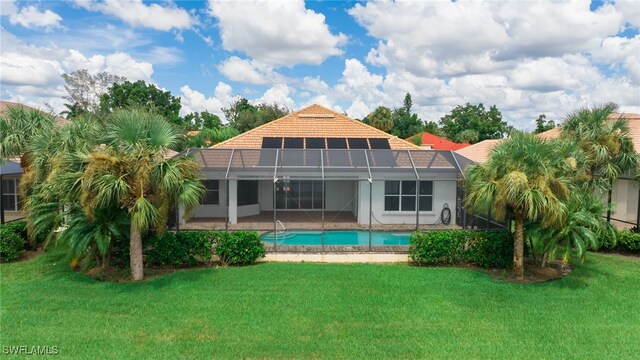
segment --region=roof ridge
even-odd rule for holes
[[[348,120],[357,124],[365,127],[372,130],[385,135],[386,139],[395,138],[408,144],[416,148],[416,149],[420,149],[420,147],[410,142],[388,133],[369,125],[357,120],[353,119],[334,110],[328,108],[319,104],[314,103],[303,108],[299,110],[288,114],[272,121],[268,122],[250,130],[212,146],[209,148],[214,148],[219,147],[235,139],[240,136],[244,136],[264,127],[294,116],[304,111],[313,107],[318,107],[332,113],[337,117],[343,120]]]

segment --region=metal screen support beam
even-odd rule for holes
[[[5,221],[5,215],[4,204],[2,200],[2,196],[1,196],[4,192],[3,188],[2,187],[2,175],[0,175],[0,223],[2,223],[2,225]]]
[[[320,149],[320,153],[322,181],[322,193],[321,228],[321,240],[322,252],[326,251],[325,250],[325,197],[326,197],[325,193],[326,189],[324,171],[324,156],[323,149]]]
[[[372,251],[372,186],[373,180],[369,178],[369,251]]]
[[[416,226],[415,230],[418,231],[419,229],[419,203],[420,177],[418,173],[410,151],[406,150],[416,177],[416,198],[415,202],[416,210]]]
[[[225,179],[228,179],[229,177],[230,168],[234,155],[235,149],[232,149],[228,164],[225,176]]]
[[[276,149],[276,154],[274,166],[274,172],[273,177],[274,181],[277,181],[277,168],[278,164],[279,152],[280,149]],[[275,203],[274,204],[275,206]]]
[[[369,178],[370,183],[372,180],[372,176],[371,172],[370,165],[368,157],[368,153],[367,150],[363,150],[364,153],[367,166],[367,167]]]
[[[277,217],[276,210],[277,212],[276,195],[276,188],[278,179],[274,177],[273,182],[273,219],[274,239],[274,251],[277,251]]]

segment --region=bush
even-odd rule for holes
[[[13,261],[19,257],[20,253],[24,248],[24,239],[10,228],[2,227],[0,230],[0,260],[3,262]]]
[[[154,265],[188,266],[193,266],[203,261],[208,261],[211,257],[211,245],[215,232],[211,231],[183,231],[181,232],[166,232],[163,236],[153,235],[145,239],[146,255],[146,260],[147,264]]]
[[[245,231],[239,231],[231,233],[223,233],[217,234],[216,243],[216,253],[224,264],[230,264],[245,265],[255,263],[257,259],[265,256],[265,251],[264,246],[257,233]]]
[[[409,255],[411,260],[416,263],[422,265],[447,265],[460,263],[463,258],[463,250],[466,232],[461,230],[444,230],[446,231],[414,232],[410,238]]]
[[[640,253],[640,233],[635,233],[627,231],[622,231],[617,233],[617,249],[624,252],[636,253]]]
[[[19,236],[19,237],[23,239],[23,241],[26,241],[28,237],[27,228],[27,222],[22,220],[18,220],[20,221],[13,221],[5,223],[1,225],[0,224],[0,229],[8,229]]]
[[[470,263],[485,267],[490,267],[507,268],[513,265],[513,258],[514,244],[513,235],[510,231],[502,230],[491,230],[487,231],[467,231],[467,249],[465,253],[465,260]]]
[[[446,230],[442,231],[418,232],[413,233],[410,239],[409,254],[411,260],[418,265],[453,265],[465,263],[478,265],[484,267],[495,267],[506,268],[512,264],[513,250],[513,240],[512,233],[507,230],[475,231],[470,230]]]

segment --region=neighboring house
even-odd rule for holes
[[[432,134],[428,132],[421,132],[410,137],[406,139],[406,140],[419,146],[423,149],[442,150],[448,150],[455,151],[470,145],[469,143],[457,143],[453,142],[441,137]]]
[[[12,160],[0,165],[0,192],[2,195],[0,198],[0,207],[3,211],[0,212],[0,222],[10,221],[23,217],[20,207],[19,184],[23,171],[20,163],[20,159],[10,159]],[[26,109],[37,110],[35,108],[18,103],[8,101],[0,100],[0,113],[3,113],[12,108],[22,107]],[[62,126],[70,121],[60,117],[55,117],[56,126]]]
[[[637,181],[634,179],[633,174],[624,174],[614,185],[611,194],[611,201],[614,206],[610,216],[612,220],[617,221],[616,225],[620,227],[629,227],[640,223],[640,188]],[[455,151],[457,153],[477,163],[485,163],[488,159],[491,151],[497,144],[504,140],[486,140]],[[633,141],[636,152],[640,152],[640,114],[624,113],[626,114],[612,114],[609,118],[616,118],[623,116],[628,119],[630,134]],[[561,128],[557,127],[541,133],[536,136],[547,139],[559,138],[561,132]],[[609,201],[609,193],[599,194],[605,204]]]
[[[504,140],[502,139],[488,139],[468,146],[457,150],[455,152],[474,162],[479,163],[484,163],[488,160],[491,150],[498,144]]]
[[[616,225],[620,227],[627,227],[640,224],[640,188],[638,183],[633,176],[637,174],[630,173],[622,175],[614,185],[611,194],[611,201],[614,206],[610,216],[612,220],[617,221]],[[640,152],[640,114],[626,113],[619,114],[617,113],[609,115],[609,118],[617,118],[624,116],[628,121],[629,130],[636,152]],[[548,139],[560,137],[561,128],[557,127],[541,133],[537,136]],[[604,202],[609,202],[609,193],[599,194]]]
[[[451,151],[423,150],[411,143],[318,105],[310,106],[258,127],[207,149],[189,149],[201,167],[207,192],[203,201],[193,212],[186,226],[208,222],[207,227],[251,222],[254,229],[258,229],[260,223],[269,227],[275,226],[276,220],[289,219],[293,222],[315,222],[318,228],[326,222],[335,226],[338,221],[347,227],[364,227],[368,225],[438,224],[444,207],[451,207],[450,223],[455,224],[455,209],[457,197],[457,183],[462,167],[469,161]]]

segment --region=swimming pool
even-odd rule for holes
[[[277,245],[322,245],[322,232],[318,231],[279,231],[277,235]],[[325,231],[325,245],[369,245],[369,231]],[[371,233],[371,241],[373,246],[390,245],[409,245],[410,232],[395,232],[375,231]],[[267,243],[274,243],[274,232],[268,232],[261,235],[261,239]]]

